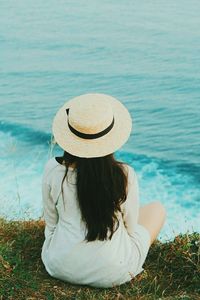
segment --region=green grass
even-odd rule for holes
[[[168,241],[164,243],[156,241],[151,247],[143,268],[146,269],[129,283],[109,289],[100,289],[83,286],[76,286],[55,279],[50,277],[45,270],[40,258],[42,245],[44,240],[44,225],[43,221],[14,221],[10,222],[0,219],[0,299],[3,300],[13,299],[18,300],[25,299],[30,300],[37,299],[44,299],[51,300],[55,299],[98,300],[103,299],[107,300],[118,299],[168,299],[172,300],[181,299],[200,299],[200,234],[196,233],[179,235],[172,241]]]

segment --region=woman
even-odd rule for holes
[[[131,116],[123,104],[113,97],[103,94],[86,94],[75,98],[64,104],[57,113],[53,122],[53,133],[55,140],[64,151],[63,157],[54,157],[47,162],[44,173],[42,187],[45,224],[45,239],[42,250],[42,260],[48,273],[53,277],[76,284],[84,284],[97,287],[109,287],[122,284],[129,281],[144,270],[142,266],[146,258],[150,246],[156,238],[164,224],[165,216],[165,210],[161,203],[157,201],[140,207],[137,176],[133,168],[126,164],[118,161],[114,157],[114,152],[125,143],[130,135],[132,126]]]

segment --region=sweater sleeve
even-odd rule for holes
[[[138,222],[139,210],[139,189],[137,176],[134,170],[134,169],[129,166],[128,169],[128,187],[127,198],[123,205],[122,211],[123,215],[123,219],[128,232],[130,235],[134,232],[135,226]]]
[[[43,208],[45,224],[45,237],[46,237],[53,234],[55,230],[58,220],[58,214],[55,203],[54,202],[50,192],[51,192],[51,188],[50,185],[46,182],[44,178],[43,177],[42,186],[42,192]]]

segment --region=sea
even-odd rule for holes
[[[120,100],[130,111],[133,122],[133,130],[127,143],[115,153],[117,159],[127,162],[135,169],[139,182],[141,206],[159,199],[167,210],[167,218],[158,238],[163,241],[171,240],[179,233],[200,232],[200,17],[200,0],[172,0],[164,1],[144,0],[104,1],[90,0],[84,1],[52,0],[46,1],[32,0],[0,0],[0,217],[17,220],[37,219],[42,217],[41,181],[45,164],[51,157],[62,154],[62,149],[51,144],[51,128],[54,115],[65,102],[76,96],[87,93],[103,93],[111,95]]]

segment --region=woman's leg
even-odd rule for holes
[[[151,244],[152,244],[158,235],[160,231],[164,224],[166,217],[166,211],[163,205],[159,201],[155,201],[148,204],[141,206],[139,210],[139,216],[138,223],[142,225],[149,231],[151,238]]]

